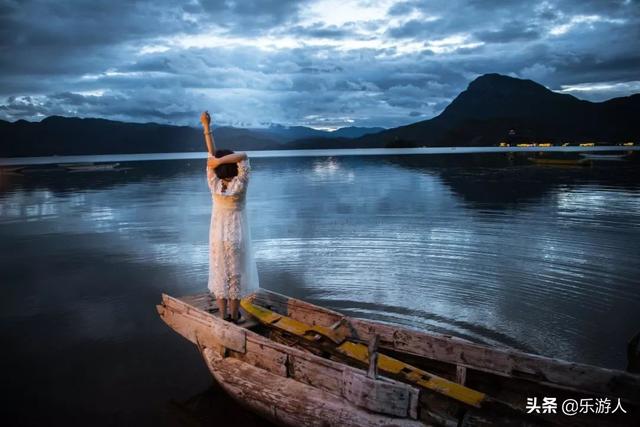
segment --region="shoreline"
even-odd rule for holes
[[[640,151],[640,146],[597,146],[591,147],[569,146],[554,146],[550,147],[426,147],[404,148],[364,148],[342,149],[310,149],[288,150],[264,150],[246,151],[250,157],[261,158],[296,157],[364,156],[393,155],[418,155],[441,154],[530,152],[567,152]],[[0,166],[37,165],[45,165],[63,163],[116,162],[170,160],[206,159],[206,152],[176,152],[172,153],[105,154],[57,156],[25,157],[10,157],[0,158]]]

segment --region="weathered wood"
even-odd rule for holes
[[[288,362],[288,373],[290,377],[299,381],[339,396],[343,396],[342,388],[343,374],[341,367],[331,364],[319,363],[308,355],[295,352],[290,352]]]
[[[377,378],[378,372],[378,353],[379,335],[373,335],[369,342],[368,348],[369,358],[368,376],[373,379]]]
[[[505,349],[488,347],[444,335],[423,333],[357,319],[350,319],[350,323],[358,333],[362,340],[367,340],[372,332],[380,335],[380,348],[385,347],[404,352],[509,377],[516,377],[567,389],[624,398],[636,401],[640,399],[640,377],[609,369],[552,359]]]
[[[462,385],[464,385],[466,381],[466,367],[461,365],[457,365],[456,368],[456,382]]]
[[[352,332],[352,338],[366,343],[374,333],[380,335],[380,348],[392,350],[441,361],[511,378],[519,378],[562,389],[623,398],[627,401],[640,401],[640,376],[609,369],[524,353],[509,349],[489,347],[446,335],[409,330],[366,320],[345,317],[339,313],[264,290],[260,290],[256,298],[256,304],[267,300],[274,308],[287,309],[283,313],[301,321],[316,317],[316,324],[329,327],[344,318]]]
[[[345,370],[343,373],[343,391],[345,399],[359,407],[363,407],[372,411],[406,418],[409,414],[412,418],[415,418],[413,406],[418,402],[411,397],[418,395],[408,393],[406,388],[375,380],[357,372],[352,370]]]
[[[346,317],[339,313],[328,309],[318,310],[318,306],[300,300],[287,297],[283,295],[261,289],[253,297],[253,302],[257,305],[267,308],[297,320],[309,324],[330,327],[337,322]]]
[[[246,347],[246,353],[235,356],[240,360],[279,376],[284,377],[288,376],[287,370],[288,356],[286,352],[281,349],[277,349],[260,342],[253,337],[248,337]]]
[[[280,351],[287,356],[287,374],[290,378],[323,390],[344,398],[357,406],[363,406],[372,411],[380,413],[403,417],[416,418],[419,390],[406,384],[386,378],[370,379],[364,381],[360,378],[366,378],[364,371],[293,348],[274,343],[263,343],[261,349],[269,348],[275,354]],[[365,401],[356,391],[358,385],[361,393],[369,397]],[[247,340],[251,344],[255,337],[250,335]],[[248,352],[254,347],[247,345]],[[280,355],[280,360],[284,359]]]
[[[342,361],[355,366],[369,366],[369,349],[363,344],[341,338],[337,340],[330,336],[335,333],[328,327],[312,326],[256,305],[248,301],[243,301],[242,306],[246,311],[257,318],[266,326],[280,330],[297,337],[311,346],[317,346],[331,356],[343,359]],[[449,380],[405,363],[398,359],[385,355],[380,355],[379,369],[387,375],[392,376],[410,384],[435,392],[472,406],[479,407],[488,400],[485,393],[460,385]],[[317,340],[317,333],[326,339]]]
[[[161,314],[163,320],[179,333],[189,340],[196,344],[202,345],[207,347],[221,345],[229,349],[242,353],[246,353],[246,331],[242,328],[203,312],[199,312],[191,307],[185,307],[185,303],[176,299],[167,296],[164,300],[164,308]]]
[[[345,324],[346,320],[343,316],[342,318],[330,326],[330,329],[335,331],[336,330],[344,324]]]
[[[166,303],[175,308],[191,312],[194,315],[207,320],[211,314],[215,314],[215,318],[219,319],[218,309],[215,300],[211,294],[207,293],[203,293],[192,296],[184,296],[177,299],[166,295]],[[245,322],[237,326],[245,329],[249,329],[258,325],[259,323],[252,319],[240,308],[240,313],[246,318]]]
[[[548,396],[574,398],[602,395],[623,398],[624,408],[636,414],[640,391],[640,376],[584,365],[580,365],[504,349],[487,347],[444,335],[427,333],[346,317],[338,313],[261,289],[254,297],[256,304],[269,306],[278,312],[304,322],[315,319],[312,324],[342,331],[364,344],[370,341],[378,334],[380,352],[392,351],[407,358],[413,358],[426,366],[435,366],[450,378],[474,387],[479,384],[496,393],[495,397],[509,396],[518,408],[525,403],[524,396],[537,396],[536,390],[556,392]],[[447,410],[444,398],[421,392],[408,385],[382,377],[368,379],[366,371],[349,366],[338,360],[325,359],[326,353],[304,351],[297,342],[277,342],[254,332],[223,321],[206,311],[206,296],[201,296],[192,306],[185,301],[166,296],[158,311],[165,321],[177,323],[177,331],[201,346],[203,351],[216,352],[221,360],[235,360],[278,378],[289,380],[306,387],[329,394],[343,404],[370,415],[391,415],[415,419],[419,415],[423,423],[457,423],[461,413]],[[217,329],[201,327],[210,324],[211,319],[244,332],[244,351],[229,350],[217,337],[220,333]],[[509,421],[507,416],[485,411],[468,412],[464,422],[468,425],[480,425],[484,420],[495,425],[498,420]],[[278,403],[266,404],[267,398],[250,403],[274,415],[282,409]],[[585,425],[599,425],[600,421],[606,421],[603,425],[616,425],[608,420],[593,417],[585,421]],[[572,425],[582,424],[578,417],[560,422],[557,418],[548,418],[551,423],[568,422]],[[195,333],[184,332],[184,322],[196,322]],[[242,397],[247,390],[236,388],[234,394]],[[226,359],[219,356],[220,348],[226,349]],[[428,404],[423,402],[422,396],[431,399]],[[274,392],[269,385],[268,393]],[[636,415],[628,419],[637,420]]]
[[[390,415],[417,418],[419,390],[397,381],[380,377],[377,381],[371,380],[365,385],[372,389],[369,393],[363,382],[351,380],[346,385],[345,378],[358,378],[366,375],[361,370],[290,347],[272,341],[258,334],[243,330],[237,326],[221,320],[213,315],[189,308],[182,298],[178,299],[166,296],[162,310],[162,318],[178,332],[195,343],[202,349],[211,347],[219,356],[231,356],[276,375],[294,379],[350,401],[356,398],[355,405],[364,405],[371,411]],[[236,343],[227,341],[226,329],[243,332],[244,336],[244,346],[240,347]],[[360,384],[361,394],[354,393],[354,384]],[[241,352],[239,354],[228,354],[227,349]],[[224,325],[224,328],[209,327],[215,325]],[[202,324],[209,325],[203,331]],[[369,396],[367,400],[363,398],[362,394]]]
[[[203,310],[211,301],[215,306],[215,301],[211,295],[207,292],[208,293],[202,293],[193,295],[189,295],[178,298],[180,300],[188,304]]]
[[[287,426],[316,426],[321,427],[334,426],[357,427],[380,426],[424,426],[416,420],[401,419],[368,412],[353,405],[339,397],[289,378],[283,378],[233,358],[220,358],[211,350],[205,348],[203,355],[210,370],[224,389],[243,404],[248,405],[264,416]]]

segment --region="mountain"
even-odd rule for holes
[[[352,126],[348,127],[344,127],[331,132],[330,133],[331,137],[350,138],[358,138],[365,135],[371,134],[378,133],[385,130],[385,128],[379,127],[357,127]]]
[[[40,122],[29,122],[21,119],[13,123],[0,120],[0,157],[93,154],[175,152],[204,151],[202,130],[185,126],[175,126],[152,123],[140,124],[90,118],[70,118],[51,115]],[[227,128],[216,129],[216,137],[226,141],[235,149],[257,149],[270,148],[278,143],[270,139],[251,134],[243,129]]]
[[[338,129],[334,131],[324,131],[302,126],[286,126],[274,124],[267,128],[251,128],[253,132],[270,137],[275,137],[279,140],[286,143],[293,141],[312,139],[333,138],[357,138],[365,135],[379,132],[385,130],[385,128],[377,127],[346,127]]]
[[[328,136],[328,132],[303,126],[286,126],[278,124],[273,124],[266,128],[252,128],[251,130],[257,134],[273,138],[285,143],[296,140],[306,138],[320,138]]]
[[[156,152],[187,152],[204,151],[203,129],[184,126],[165,125],[154,123],[129,123],[102,119],[50,116],[39,122],[29,122],[22,119],[12,123],[0,119],[0,157],[40,156],[57,155],[155,153]],[[295,148],[294,141],[311,138],[329,140],[339,139],[341,144],[348,143],[347,139],[341,137],[340,131],[328,132],[301,126],[284,127],[278,124],[264,129],[254,129],[227,127],[214,127],[214,136],[217,146],[237,150],[266,150]],[[345,128],[345,133],[357,136],[378,131],[382,128]]]
[[[597,103],[581,100],[567,94],[556,93],[535,82],[496,74],[487,74],[477,78],[445,108],[443,112],[435,118],[365,136],[354,141],[352,145],[375,146],[486,146],[495,145],[500,141],[510,139],[514,142],[525,141],[552,141],[556,142],[603,141],[611,143],[638,139],[640,135],[640,123],[637,119],[640,112],[640,94]],[[509,135],[511,129],[515,135]]]
[[[445,108],[441,114],[431,119],[392,129],[347,127],[331,132],[300,126],[273,125],[267,128],[253,129],[226,127],[213,128],[217,146],[239,150],[402,147],[425,146],[491,146],[505,140],[512,142],[565,142],[602,141],[614,143],[640,139],[640,94],[596,103],[577,99],[571,95],[556,93],[535,82],[496,74],[487,74],[477,78]],[[19,120],[13,123],[0,120],[0,157],[89,154],[172,152],[204,151],[202,129],[185,126],[175,126],[152,123],[141,124],[89,118],[84,119],[52,116],[37,122]]]

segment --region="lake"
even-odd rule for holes
[[[625,369],[627,341],[640,325],[640,177],[637,163],[605,162],[588,167],[547,167],[532,165],[516,155],[474,154],[255,158],[247,202],[262,287],[352,315],[457,336],[474,341],[610,368]],[[236,426],[259,426],[267,423],[236,406],[217,388],[194,346],[167,327],[154,311],[162,292],[177,296],[206,290],[211,201],[201,158],[122,163],[119,171],[72,173],[43,169],[28,174],[0,174],[0,284],[0,322],[5,373],[2,383],[5,415],[17,425],[56,424],[198,425],[215,422],[219,410]]]

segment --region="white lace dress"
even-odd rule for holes
[[[216,176],[213,168],[207,168],[207,178],[213,201],[209,240],[209,271],[208,288],[216,298],[240,299],[259,288],[257,269],[252,250],[250,231],[245,205],[247,189],[250,175],[250,164],[248,159],[238,162],[238,175],[231,180],[223,192],[223,181]]]

